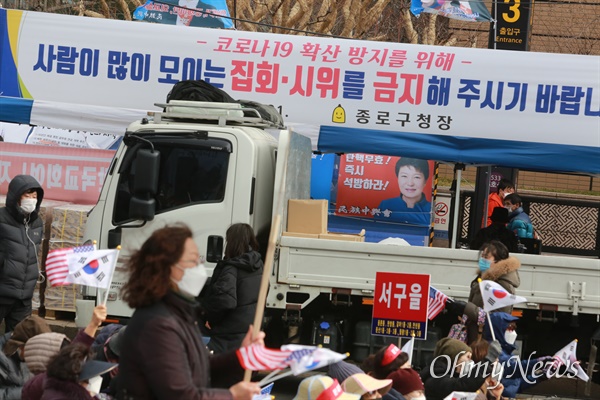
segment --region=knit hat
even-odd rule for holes
[[[303,379],[300,383],[297,393],[293,400],[359,400],[361,396],[344,392],[338,382],[338,381],[324,375],[316,375]]]
[[[69,340],[66,335],[54,332],[49,332],[47,333],[43,333],[33,337],[26,342],[24,349],[24,356],[27,367],[35,375],[45,372],[50,359],[59,352],[64,340]]]
[[[340,362],[329,365],[328,375],[332,378],[338,380],[338,382],[342,382],[352,375],[361,373],[365,373],[357,366],[344,361],[340,361]]]
[[[28,339],[39,334],[44,333],[51,332],[50,327],[44,319],[36,315],[31,315],[16,325],[14,330],[10,338],[6,343],[3,350],[6,356],[10,356],[17,352],[18,348],[26,343]]]
[[[126,326],[124,326],[121,328],[107,339],[107,344],[112,353],[118,357],[120,357],[121,347],[122,342],[126,328]]]
[[[355,374],[347,378],[342,384],[342,389],[346,392],[356,394],[362,396],[367,393],[372,392],[377,390],[382,395],[387,393],[392,386],[392,379],[385,379],[379,380],[363,373],[358,374]]]
[[[503,207],[495,207],[490,218],[492,222],[500,223],[505,224],[509,222],[509,213],[507,209]]]
[[[471,348],[461,341],[451,338],[446,337],[438,341],[434,353],[434,358],[440,356],[444,355],[449,356],[452,362],[454,362],[456,356],[461,352],[472,352]]]
[[[403,395],[419,390],[424,390],[424,385],[418,372],[411,368],[400,368],[389,375],[393,382],[393,388],[395,389]]]
[[[390,364],[401,354],[401,350],[395,345],[394,344],[390,344],[386,349],[383,356],[381,363],[382,367]]]

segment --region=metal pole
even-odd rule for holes
[[[497,12],[498,14],[497,8],[498,4],[497,0],[495,0],[494,3],[494,41],[493,39],[494,45],[494,49],[497,49]]]
[[[458,231],[458,218],[460,206],[460,189],[462,177],[462,167],[457,169],[455,164],[456,174],[457,172],[456,182],[455,199],[453,221],[453,229],[451,246],[452,250],[456,248],[457,237]]]
[[[490,182],[492,170],[491,172],[491,166],[488,166],[487,169],[486,185],[485,200],[485,206],[483,218],[483,226],[481,227],[487,227],[488,217],[489,198],[490,190]]]

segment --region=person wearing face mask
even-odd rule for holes
[[[226,244],[224,258],[216,264],[210,283],[203,296],[202,307],[204,314],[204,326],[210,339],[208,347],[217,354],[238,349],[255,315],[263,269],[263,262],[259,251],[259,245],[251,226],[244,223],[237,223],[230,226],[226,233]]]
[[[10,181],[6,199],[6,206],[0,209],[0,323],[4,320],[6,327],[5,332],[12,331],[18,323],[31,314],[34,289],[40,275],[37,256],[43,233],[43,223],[38,214],[43,198],[44,192],[37,180],[30,175],[17,175]]]
[[[480,368],[473,368],[475,364],[472,358],[471,348],[461,341],[450,338],[442,338],[436,345],[433,362],[420,373],[424,384],[426,400],[442,400],[453,392],[476,392],[484,383],[487,377],[491,374],[492,364],[498,357],[501,350],[500,345],[497,341],[491,343],[484,359],[488,364]]]
[[[454,301],[446,305],[449,310],[460,316],[464,314],[467,316],[467,343],[472,343],[481,338],[485,321],[482,317],[483,299],[481,295],[478,279],[494,281],[499,284],[511,294],[516,294],[516,290],[520,285],[520,275],[519,275],[520,261],[516,257],[509,256],[509,252],[505,245],[499,241],[493,240],[483,245],[479,254],[478,265],[476,275],[470,285],[470,293],[468,302],[460,301]],[[508,306],[499,309],[492,312],[512,312],[512,307]]]
[[[502,351],[497,358],[503,368],[503,372],[501,382],[504,387],[502,394],[504,397],[513,398],[526,389],[546,379],[546,370],[550,365],[552,360],[552,356],[545,356],[529,359],[524,356],[520,359],[511,354],[518,348],[515,344],[517,337],[516,322],[519,318],[504,312],[497,312],[490,314],[495,337],[501,345]],[[485,340],[490,341],[492,337],[489,325],[486,325],[483,336]]]
[[[135,310],[120,341],[119,371],[117,385],[117,399],[250,400],[253,395],[261,393],[258,384],[251,382],[239,382],[227,389],[220,389],[211,387],[211,377],[228,376],[244,376],[235,351],[210,357],[198,326],[199,309],[196,300],[207,279],[207,273],[189,227],[182,224],[157,229],[128,260],[129,279],[120,292],[125,302]],[[264,333],[260,332],[255,338],[251,339],[252,332],[250,327],[241,345],[263,343]]]
[[[101,383],[98,379],[101,375],[117,367],[117,364],[93,360],[92,355],[88,346],[80,343],[74,343],[62,348],[49,362],[46,371],[47,376],[44,385],[43,393],[40,400],[90,400],[95,399]]]
[[[485,225],[486,227],[491,225],[493,221],[491,217],[494,209],[497,207],[504,207],[504,199],[508,194],[514,193],[515,189],[513,184],[510,180],[502,178],[499,182],[497,188],[497,192],[490,193],[488,197],[487,214],[487,221]]]

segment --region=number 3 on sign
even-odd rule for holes
[[[519,20],[520,14],[520,9],[519,11],[520,4],[520,0],[514,0],[515,4],[509,6],[509,10],[513,13],[510,16],[509,13],[502,13],[503,20],[509,23],[513,23]],[[504,0],[504,3],[511,3],[513,0]]]

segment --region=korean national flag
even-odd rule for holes
[[[524,297],[515,295],[509,293],[500,285],[494,281],[482,280],[479,283],[483,301],[483,307],[486,312],[520,303],[526,302],[528,300]]]

